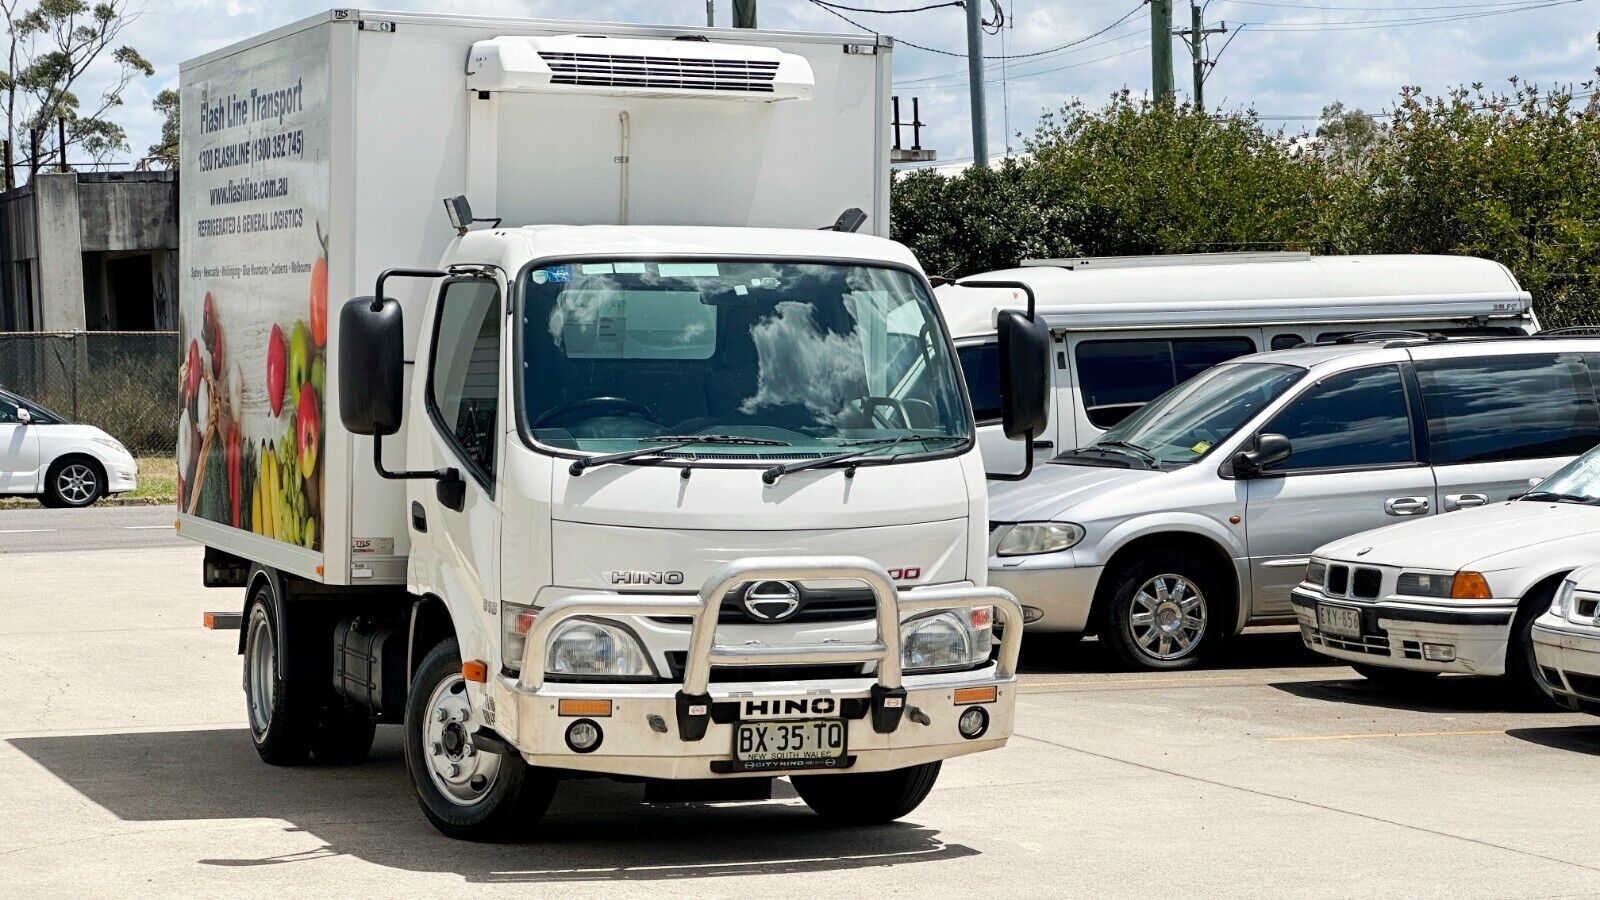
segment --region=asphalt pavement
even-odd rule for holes
[[[94,506],[83,509],[62,509],[36,508],[0,509],[0,554],[121,549],[185,545],[174,533],[175,508],[168,504],[156,506]]]
[[[1182,673],[1110,673],[1097,644],[1027,639],[1016,735],[1004,750],[949,761],[930,799],[901,823],[881,828],[825,828],[781,781],[771,802],[647,807],[639,786],[598,780],[565,783],[532,842],[475,846],[442,838],[421,819],[407,782],[397,728],[382,728],[371,761],[353,767],[270,768],[258,762],[246,731],[236,633],[202,630],[201,611],[237,609],[241,591],[202,588],[198,548],[179,546],[8,555],[0,598],[0,809],[0,894],[15,896],[457,896],[719,896],[1114,897],[1592,896],[1600,892],[1594,806],[1600,795],[1600,718],[1518,708],[1487,681],[1453,678],[1397,695],[1306,653],[1288,630],[1246,635],[1218,668]]]

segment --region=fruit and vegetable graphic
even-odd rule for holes
[[[317,227],[318,255],[294,292],[306,298],[303,316],[288,315],[266,330],[230,321],[230,303],[260,303],[260,297],[233,297],[227,287],[215,286],[203,295],[198,331],[185,326],[184,333],[199,336],[189,341],[179,373],[178,489],[181,508],[190,514],[312,550],[320,550],[322,394],[326,382],[327,300],[327,238]]]

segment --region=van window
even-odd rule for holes
[[[975,417],[980,424],[999,420],[1003,414],[1000,387],[999,351],[997,342],[957,347],[957,353],[961,369],[971,400]]]
[[[1417,363],[1417,371],[1427,415],[1430,450],[1435,465],[1568,456],[1580,454],[1600,442],[1600,412],[1582,353],[1520,355]]]
[[[1076,350],[1079,383],[1087,416],[1096,428],[1107,429],[1162,393],[1218,363],[1256,351],[1254,341],[1244,337],[1210,337],[1206,338],[1097,340],[1080,342]]]
[[[1305,340],[1301,336],[1293,334],[1281,334],[1273,336],[1271,340],[1270,349],[1275,350],[1291,349],[1305,344]]]
[[[1397,366],[1380,366],[1331,375],[1313,386],[1277,415],[1262,431],[1285,435],[1292,445],[1292,456],[1273,471],[1385,466],[1415,461],[1405,392]]]

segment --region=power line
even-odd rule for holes
[[[1455,3],[1451,4],[1414,6],[1410,5],[1370,6],[1355,6],[1274,2],[1274,0],[1216,0],[1219,2],[1266,7],[1334,11],[1342,12],[1352,11],[1404,12],[1426,10],[1463,10],[1499,7],[1520,7],[1528,4],[1529,0],[1498,0],[1482,3]]]
[[[1375,30],[1386,28],[1452,22],[1498,16],[1588,2],[1588,0],[1543,0],[1515,7],[1482,12],[1410,18],[1297,23],[1283,22],[1247,22],[1239,24],[1249,25],[1260,31],[1291,32]]]
[[[1095,48],[1113,44],[1133,38],[1143,38],[1147,36],[1142,25],[1138,25],[1132,31],[1083,45],[1058,55],[1063,56],[1085,52]],[[959,76],[964,80],[965,72],[949,72],[941,75],[925,76],[893,82],[896,87],[909,86],[931,86],[931,82],[947,82]],[[1000,69],[1003,63],[987,67],[991,73]],[[1038,64],[1047,60],[1035,59],[1032,64]]]
[[[826,8],[854,12],[874,14],[892,14],[913,13],[948,7],[964,7],[964,0],[953,0],[910,8],[896,9],[880,9],[850,6],[831,2],[827,0],[812,0],[818,5]]]
[[[1067,52],[1077,49],[1085,49],[1125,38],[1132,35],[1126,35],[1096,44],[1084,45],[1088,42],[1109,32],[1124,24],[1145,5],[1146,0],[1141,0],[1138,4],[1116,20],[1094,32],[1050,49],[1017,55],[986,56],[985,59],[995,59],[1003,62],[1014,59],[1035,58]],[[931,81],[966,74],[964,69],[944,73],[905,80],[896,84],[909,84],[925,81]],[[986,67],[992,69],[997,67],[994,63]]]
[[[1144,6],[1147,0],[1141,0],[1138,4],[1116,21],[1097,32],[1054,47],[1022,54],[982,55],[983,60],[1006,60],[1029,59],[1053,54],[1073,47],[1106,32],[1128,20]],[[825,0],[808,0],[813,4],[861,30],[876,34],[882,33],[844,15]],[[941,55],[960,58],[966,58],[969,54],[934,48],[897,38],[896,43]],[[1561,0],[1561,2],[1581,2],[1581,0]]]

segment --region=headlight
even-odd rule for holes
[[[1549,612],[1554,616],[1565,618],[1571,606],[1576,586],[1575,582],[1569,579],[1562,582],[1555,594]]]
[[[1320,587],[1325,583],[1326,577],[1326,565],[1323,561],[1313,560],[1308,563],[1305,578],[1306,582],[1313,584]]]
[[[1454,575],[1446,575],[1412,572],[1404,572],[1398,577],[1396,590],[1398,594],[1413,596],[1444,598],[1452,595],[1455,579]]]
[[[968,610],[952,610],[922,616],[905,621],[901,626],[902,668],[907,672],[972,667],[987,661],[992,647],[992,607],[979,607]]]
[[[1012,526],[1001,540],[996,550],[997,556],[1016,556],[1049,553],[1071,548],[1084,538],[1084,529],[1078,525],[1070,523],[1042,522],[1038,523],[1020,523]]]
[[[650,678],[655,674],[647,654],[634,634],[623,626],[592,620],[576,619],[557,627],[550,640],[546,661],[546,674],[575,677]]]
[[[507,671],[513,674],[520,673],[527,635],[536,620],[538,610],[531,607],[505,602],[501,602],[501,665]]]
[[[105,437],[106,438],[97,437],[90,439],[97,443],[110,448],[122,454],[131,456],[131,454],[121,442],[113,438]]]

